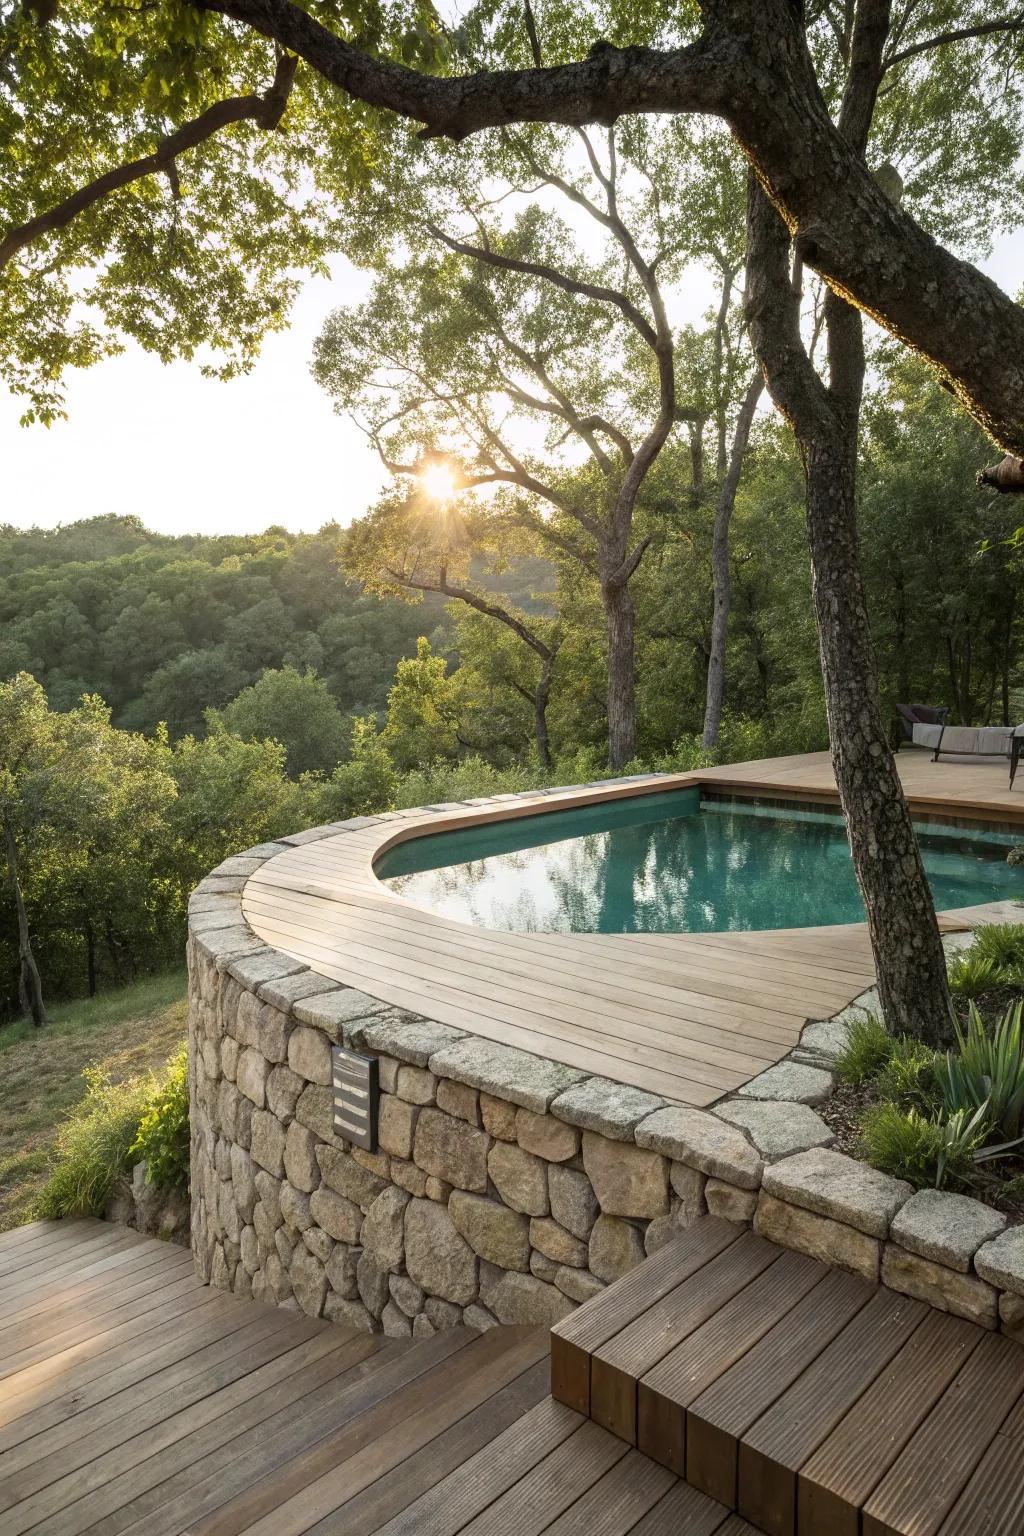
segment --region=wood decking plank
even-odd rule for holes
[[[686,1430],[687,1480],[731,1509],[737,1504],[738,1445],[743,1434],[798,1378],[875,1294],[868,1282],[838,1271],[830,1271],[816,1288],[687,1408]]]
[[[779,1259],[779,1250],[751,1231],[744,1231],[735,1242],[651,1306],[611,1340],[592,1353],[590,1417],[629,1443],[637,1444],[637,1382],[762,1272]]]
[[[863,1536],[934,1536],[960,1496],[1010,1410],[1024,1392],[1024,1377],[1020,1347],[1001,1335],[985,1335],[863,1507]]]
[[[550,1338],[551,1358],[551,1388],[554,1398],[585,1415],[590,1412],[590,1360],[593,1353],[629,1325],[633,1320],[740,1237],[740,1229],[730,1223],[710,1217],[700,1221],[600,1295],[553,1327]]]
[[[542,1359],[396,1466],[351,1497],[310,1529],[309,1536],[373,1536],[380,1528],[437,1485],[548,1397],[548,1362]]]
[[[5,1475],[2,1506],[4,1536],[19,1536],[47,1517],[105,1484],[182,1435],[190,1402],[181,1403],[180,1393],[176,1400],[160,1400],[158,1425],[147,1428],[144,1416],[127,1421],[123,1417],[94,1431],[56,1453],[49,1453],[17,1475]],[[274,1327],[272,1319],[250,1319],[237,1337],[240,1348],[247,1352],[243,1362],[238,1355],[203,1374],[201,1398],[193,1393],[194,1400],[203,1400],[205,1412],[215,1417],[218,1411],[228,1411],[239,1394],[226,1391],[230,1384],[290,1348],[285,1330]]]
[[[426,1443],[546,1354],[546,1341],[539,1329],[493,1328],[404,1388],[398,1399],[386,1398],[276,1471],[273,1476],[250,1484],[240,1495],[194,1526],[195,1536],[235,1536],[244,1529],[253,1536],[298,1536]]]
[[[48,1336],[40,1336],[39,1327],[19,1334],[20,1348],[11,1350],[0,1359],[0,1380],[25,1369],[38,1362],[90,1340],[101,1338],[113,1330],[156,1310],[162,1305],[196,1293],[196,1283],[192,1262],[188,1259],[169,1273],[162,1269],[158,1280],[128,1288],[128,1293],[119,1298],[108,1297],[102,1310],[77,1315],[78,1321],[67,1320],[67,1326],[61,1327],[59,1318]]]
[[[725,1507],[686,1483],[678,1482],[633,1529],[629,1536],[718,1536],[730,1514]]]
[[[671,1473],[634,1450],[630,1450],[546,1529],[547,1536],[626,1536],[669,1490],[676,1480]]]
[[[379,1536],[456,1536],[481,1512],[510,1489],[578,1431],[585,1421],[579,1414],[548,1397],[535,1408],[380,1528]]]
[[[627,1446],[591,1421],[585,1421],[574,1433],[463,1527],[464,1536],[538,1536],[627,1454]]]
[[[103,1536],[129,1529],[135,1532],[175,1531],[173,1512],[181,1510],[182,1524],[187,1522],[187,1502],[193,1489],[218,1466],[228,1467],[248,1442],[248,1434],[263,1423],[302,1410],[308,1402],[315,1408],[339,1381],[352,1380],[374,1359],[390,1360],[395,1352],[389,1341],[365,1334],[354,1340],[345,1332],[332,1348],[321,1345],[323,1333],[251,1375],[248,1394],[234,1410],[192,1427],[184,1438],[149,1457],[119,1478],[112,1479],[73,1507],[80,1530]]]
[[[935,1311],[928,1316],[836,1428],[799,1470],[797,1497],[797,1528],[800,1536],[858,1536],[861,1507],[900,1454],[910,1438],[984,1336],[983,1331],[967,1321]]]
[[[737,1511],[770,1536],[791,1536],[795,1526],[797,1472],[917,1328],[928,1312],[925,1304],[880,1288],[796,1381],[743,1436],[739,1446]]]
[[[652,1369],[638,1383],[637,1414],[637,1444],[640,1450],[681,1476],[685,1475],[685,1429],[686,1408],[792,1310],[828,1274],[824,1266],[802,1254],[785,1252]]]
[[[301,1413],[287,1412],[261,1418],[243,1433],[219,1444],[213,1455],[197,1460],[186,1439],[180,1446],[172,1464],[178,1491],[171,1509],[159,1505],[130,1526],[154,1536],[171,1536],[183,1522],[191,1532],[254,1484],[265,1490],[269,1473],[283,1470],[303,1453],[322,1443],[340,1443],[340,1437],[379,1404],[397,1396],[406,1385],[432,1371],[440,1361],[465,1348],[469,1340],[456,1329],[423,1342],[423,1348],[412,1349],[407,1341],[386,1341],[388,1359],[368,1357],[352,1370],[321,1389],[312,1401],[304,1399]],[[46,1536],[72,1536],[53,1531]]]
[[[627,1017],[634,1040],[654,1053],[664,1051],[676,1055],[680,1046],[696,1061],[733,1070],[762,1070],[765,1063],[778,1059],[778,1046],[795,1043],[798,1032],[789,1027],[781,1031],[771,1023],[763,1023],[765,1011],[750,1007],[746,1019],[741,1018],[738,1004],[733,1028],[725,1028],[701,1006],[699,999],[674,1013],[653,1011],[623,991],[616,1002],[613,988],[602,988],[602,998],[588,996],[584,988],[562,986],[551,967],[516,964],[516,989],[541,1015],[567,1025],[580,1026],[590,1021],[596,1043],[619,1045],[618,1033]],[[384,936],[398,974],[433,979],[441,975],[456,978],[472,994],[488,1000],[506,997],[509,986],[502,959],[488,965],[454,956],[441,944],[411,945],[374,925],[359,926],[347,917],[330,942],[321,930],[318,934],[317,955],[327,959],[348,955],[355,961],[377,954]],[[289,904],[247,903],[246,911],[260,912],[264,921],[295,938],[306,938],[315,928],[306,914],[294,914]],[[759,1043],[760,1055],[752,1055],[744,1043],[748,1038]],[[770,1041],[760,1035],[762,1029],[774,1035]]]
[[[35,1310],[0,1323],[0,1359],[15,1347],[26,1349],[58,1332],[98,1319],[118,1308],[176,1285],[183,1277],[194,1278],[194,1267],[191,1252],[181,1249],[171,1262],[142,1249],[138,1266],[123,1272],[116,1281],[98,1282],[66,1302],[41,1302]]]

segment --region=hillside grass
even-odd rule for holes
[[[84,1069],[98,1066],[116,1082],[148,1070],[162,1068],[187,1034],[187,984],[184,970],[175,970],[90,999],[53,1005],[47,1024],[39,1029],[24,1020],[0,1027],[0,1232],[30,1219],[31,1209],[48,1176],[57,1130],[69,1111],[85,1097]]]

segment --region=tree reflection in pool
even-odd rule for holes
[[[395,846],[378,860],[374,872],[407,901],[447,917],[498,930],[518,932],[705,932],[771,929],[855,922],[864,918],[841,817],[830,812],[761,806],[751,801],[701,800],[699,789],[688,788],[430,835]],[[923,824],[918,827],[925,867],[939,910],[1024,895],[1024,876],[1006,863],[1007,848],[1018,840],[1009,834]]]

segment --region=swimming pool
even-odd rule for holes
[[[865,918],[840,815],[823,810],[766,808],[749,801],[702,799],[698,786],[417,837],[387,850],[375,863],[375,874],[404,899],[449,918],[509,932],[703,932],[744,931],[857,922]],[[969,831],[929,823],[917,826],[926,870],[938,910],[1024,895],[1022,871],[1006,865],[1006,851],[1019,837],[982,828]]]

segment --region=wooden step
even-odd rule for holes
[[[1024,1349],[1005,1337],[767,1242],[755,1234],[707,1216],[551,1331],[552,1394],[769,1536],[1017,1536],[1024,1530]]]

